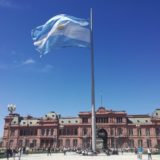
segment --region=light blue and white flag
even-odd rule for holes
[[[33,29],[31,33],[34,44],[34,45],[41,55],[43,55],[51,51],[55,48],[70,47],[76,46],[77,47],[90,47],[90,35],[89,22],[86,20],[63,14],[52,17],[44,25],[36,27],[37,28]]]

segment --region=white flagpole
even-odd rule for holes
[[[93,41],[93,26],[92,11],[92,7],[90,10],[90,31],[91,35],[90,33],[91,50],[91,100],[92,116],[92,151],[95,152],[96,152],[96,128],[95,113],[95,94],[94,79],[94,56]]]

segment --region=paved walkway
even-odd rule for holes
[[[68,153],[65,155],[64,155],[61,153],[54,153],[50,156],[47,156],[47,154],[36,154],[22,155],[21,160],[137,160],[137,156],[134,154],[127,153],[122,155],[115,155],[107,156],[103,154],[100,154],[96,156],[84,156],[74,153]],[[153,155],[152,158],[152,160],[160,160],[160,155]],[[147,155],[143,155],[143,159],[141,160],[148,160],[148,159]],[[15,160],[19,160],[19,157],[16,157]],[[9,158],[10,160],[14,160],[13,158]],[[6,160],[7,158],[3,159],[0,159],[1,160]]]

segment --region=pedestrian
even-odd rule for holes
[[[152,157],[150,148],[147,149],[148,156],[148,160],[152,160]]]
[[[12,152],[13,152],[13,159],[15,160],[15,157],[17,153],[17,150],[14,148]]]
[[[10,148],[7,148],[6,153],[7,160],[9,160],[10,154]]]
[[[121,148],[121,152],[123,156],[123,148]]]
[[[26,154],[26,147],[23,147],[23,154]]]
[[[135,154],[137,154],[137,151],[138,153],[136,146],[135,148]]]
[[[142,160],[143,148],[142,147],[138,147],[138,160]]]
[[[51,147],[49,147],[48,146],[47,155],[51,155]]]
[[[64,155],[66,155],[66,151],[67,151],[66,147],[64,147],[63,150]]]

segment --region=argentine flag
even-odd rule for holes
[[[37,51],[39,51],[41,55],[47,54],[47,53],[52,51],[54,48],[71,47],[75,46],[78,47],[90,47],[90,35],[89,22],[83,19],[77,18],[72,16],[64,15],[66,14],[62,14],[53,17],[47,21],[44,25],[36,27],[36,28],[31,31],[31,35],[34,43],[34,45]]]

